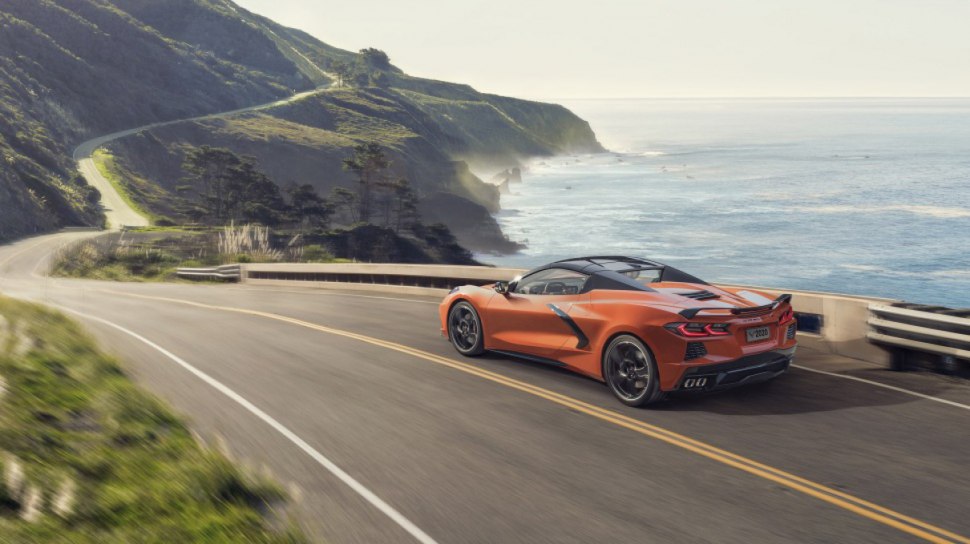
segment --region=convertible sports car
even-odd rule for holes
[[[668,265],[643,259],[612,256],[598,256],[564,260],[541,266],[510,282],[500,282],[482,287],[469,285],[453,289],[439,306],[442,332],[462,355],[475,356],[488,350],[561,366],[605,382],[620,401],[632,407],[656,402],[672,391],[710,391],[772,379],[787,371],[796,350],[796,324],[788,293],[774,299],[747,289],[718,288]]]

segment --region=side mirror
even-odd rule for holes
[[[502,294],[508,294],[510,286],[508,282],[503,281],[499,281],[494,284],[494,289],[497,293]]]
[[[505,291],[502,291],[502,293],[507,295],[511,293],[514,293],[516,289],[518,284],[522,278],[522,276],[518,275],[509,282],[500,282],[505,284]]]

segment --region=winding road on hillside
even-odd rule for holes
[[[968,447],[970,443],[970,387],[966,382],[928,373],[897,374],[860,362],[806,350],[799,352],[799,367],[772,383],[706,397],[674,399],[653,409],[633,409],[618,404],[603,385],[578,375],[500,356],[462,359],[439,334],[435,298],[241,285],[133,284],[48,278],[44,273],[55,248],[99,233],[65,231],[0,247],[0,293],[53,305],[83,322],[110,352],[117,354],[137,381],[187,414],[204,440],[222,438],[235,458],[254,467],[265,466],[294,492],[293,514],[316,536],[330,543],[421,542],[661,542],[665,543],[890,542],[970,542]],[[87,162],[96,146],[150,126],[85,142],[76,153],[85,176],[103,192],[111,225],[138,224],[139,218]]]
[[[292,103],[329,90],[330,85],[299,93],[287,98],[272,102],[218,113],[199,116],[193,118],[154,123],[131,129],[120,131],[91,139],[80,144],[73,153],[73,158],[78,164],[79,171],[89,184],[98,189],[102,196],[102,204],[107,220],[108,227],[115,230],[124,227],[141,227],[149,225],[150,220],[129,205],[112,184],[96,167],[93,157],[94,151],[112,141],[154,129],[185,122],[202,121],[227,117],[239,114],[264,110]]]

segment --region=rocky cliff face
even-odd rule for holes
[[[71,150],[84,139],[122,129],[265,103],[331,82],[327,74],[334,62],[360,63],[360,55],[329,46],[301,32],[276,25],[225,0],[5,0],[0,5],[0,227],[0,240],[69,225],[100,223],[96,194],[76,177]],[[113,149],[121,164],[139,179],[135,196],[159,214],[168,212],[181,158],[187,146],[209,143],[256,156],[278,183],[311,183],[323,190],[350,183],[339,162],[356,142],[376,141],[386,146],[401,174],[409,178],[425,197],[441,193],[457,196],[478,210],[497,210],[498,190],[473,176],[467,165],[513,165],[524,157],[601,150],[588,125],[563,107],[479,93],[464,85],[414,78],[389,65],[380,68],[376,81],[351,89],[340,89],[271,110],[205,122],[181,123],[114,142]],[[469,240],[458,227],[459,239]]]

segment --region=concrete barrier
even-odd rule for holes
[[[321,288],[366,290],[416,295],[442,296],[453,287],[466,284],[485,284],[503,280],[507,281],[526,271],[521,269],[484,267],[478,266],[385,264],[358,263],[345,264],[247,264],[241,265],[242,281],[253,284],[272,285],[299,285]],[[825,352],[887,365],[891,357],[888,351],[869,342],[869,307],[873,304],[893,304],[894,300],[852,296],[830,293],[777,289],[738,285],[723,285],[729,288],[747,288],[761,291],[774,297],[783,293],[791,293],[794,310],[801,318],[811,318],[820,326],[798,332],[801,344]]]

